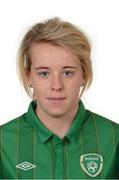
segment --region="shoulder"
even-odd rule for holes
[[[97,124],[102,126],[103,125],[108,127],[109,126],[113,126],[115,128],[119,129],[119,124],[113,121],[112,120],[101,115],[91,111],[90,112],[89,110],[90,114],[94,120],[95,121],[97,122],[95,123],[99,123]]]
[[[32,101],[29,105],[28,111],[23,114],[22,115],[15,118],[11,120],[8,120],[10,121],[0,126],[0,129],[12,129],[13,131],[16,127],[23,126],[21,127],[27,126],[28,128],[29,125],[27,120],[28,118],[28,113],[30,117],[32,113],[30,112],[35,111],[33,109],[36,105],[36,101]]]
[[[25,113],[20,116],[15,118],[4,124],[0,126],[0,130],[2,131],[3,130],[11,130],[12,132],[18,128],[16,127],[18,127],[20,122],[24,122],[25,120],[25,114],[27,113]]]
[[[105,117],[101,115],[91,111],[87,110],[89,114],[90,123],[91,121],[92,123],[95,127],[95,128],[98,132],[104,134],[102,135],[107,135],[107,136],[111,134],[112,134],[113,137],[119,141],[119,124],[113,121],[112,120]]]

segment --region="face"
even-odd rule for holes
[[[80,62],[78,58],[74,55],[72,54],[70,50],[59,46],[53,45],[49,43],[37,43],[33,44],[30,50],[30,54],[32,65],[31,64],[31,69],[29,73],[28,78],[31,84],[37,103],[37,108],[39,109],[39,113],[50,116],[51,117],[63,116],[70,112],[78,105],[79,101],[79,93],[81,86],[83,82],[83,74]]]

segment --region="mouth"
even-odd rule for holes
[[[63,97],[51,97],[47,98],[50,102],[55,103],[61,103],[62,102],[67,98]]]

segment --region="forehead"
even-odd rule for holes
[[[49,43],[36,43],[32,44],[32,45],[30,49],[30,55],[32,63],[32,64],[37,65],[37,64],[42,65],[42,64],[45,65],[52,65],[52,66],[56,64],[59,65],[77,65],[77,67],[80,63],[80,60],[73,54],[69,48],[67,48],[56,45]]]

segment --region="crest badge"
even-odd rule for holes
[[[96,153],[89,153],[91,154],[87,154],[81,155],[80,160],[80,164],[82,168],[85,172],[87,174],[91,177],[95,177],[101,172],[103,165],[103,157],[100,155]]]

